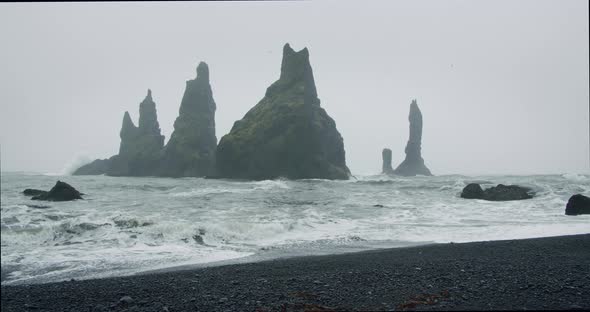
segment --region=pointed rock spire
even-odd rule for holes
[[[399,175],[406,176],[424,175],[428,176],[432,175],[429,169],[425,166],[424,161],[421,155],[422,122],[422,114],[417,104],[417,100],[413,99],[410,105],[410,112],[409,116],[410,130],[409,139],[405,149],[406,157],[404,161],[395,169],[394,173]]]
[[[213,98],[209,78],[209,66],[204,62],[200,62],[196,68],[197,78],[186,82],[186,88],[181,103],[178,116],[174,123],[174,130],[166,146],[161,171],[161,175],[172,176],[202,176],[213,175],[215,170],[215,153],[217,142],[215,131],[215,118],[216,104]]]
[[[156,104],[152,98],[152,93],[149,88],[147,94],[144,100],[140,103],[139,112],[139,122],[138,126],[139,130],[142,134],[154,136],[161,136],[161,130],[157,119],[157,115]],[[162,145],[160,148],[164,146],[162,141]],[[163,136],[162,139],[163,142]]]

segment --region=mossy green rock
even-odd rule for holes
[[[209,78],[209,69],[206,63],[202,62],[198,65],[196,79],[187,81],[178,116],[174,124],[174,131],[163,152],[163,159],[160,170],[159,175],[177,177],[191,176],[195,177],[215,175],[215,155],[217,140],[215,133],[215,116],[216,104],[213,98]]]
[[[343,141],[334,121],[321,106],[317,94],[307,48],[296,53],[287,43],[284,47],[280,78],[267,89],[265,97],[240,120],[235,122],[230,132],[221,139],[217,148],[217,168],[219,177],[260,180],[282,177],[293,179],[320,178],[325,179],[349,179],[350,172],[346,165]]]

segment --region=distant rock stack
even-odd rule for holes
[[[108,175],[117,176],[148,176],[157,174],[155,170],[158,166],[164,141],[164,137],[161,133],[157,117],[156,105],[152,98],[151,90],[148,89],[146,97],[140,104],[139,127],[135,126],[128,112],[125,112],[120,133],[121,142],[119,152],[119,154],[112,159],[110,168],[106,171]]]
[[[382,166],[382,174],[386,174],[390,175],[394,173],[394,171],[392,167],[392,153],[391,149],[387,148],[384,148],[382,152],[383,165]]]
[[[235,122],[230,132],[220,140],[217,150],[217,164],[218,172],[221,177],[261,180],[282,177],[293,179],[318,178],[329,179],[348,179],[350,172],[346,165],[343,141],[334,121],[320,106],[307,48],[296,53],[287,43],[283,49],[280,79],[267,88],[265,97],[240,120]]]
[[[113,176],[144,176],[155,175],[159,162],[164,141],[164,137],[161,132],[157,118],[156,105],[152,98],[151,90],[148,89],[146,97],[140,104],[139,127],[135,126],[128,112],[124,113],[120,134],[121,141],[118,154],[108,159],[94,161],[77,169],[72,175],[88,175],[105,174]]]
[[[164,151],[164,156],[159,175],[177,177],[190,176],[194,177],[215,175],[215,156],[217,141],[215,130],[215,118],[216,104],[213,98],[209,78],[209,69],[207,63],[201,62],[197,68],[197,78],[187,81],[178,116],[174,124],[174,131]]]
[[[410,107],[410,112],[409,116],[410,130],[409,139],[405,149],[406,157],[404,161],[394,170],[394,174],[404,176],[410,176],[421,175],[430,176],[432,175],[429,169],[425,166],[424,161],[421,155],[422,122],[422,115],[420,110],[418,107],[416,100],[412,100]]]

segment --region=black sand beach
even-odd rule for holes
[[[590,234],[533,239],[434,245],[371,251],[339,255],[304,257],[168,272],[114,278],[19,286],[2,286],[1,303],[2,311],[333,311],[450,310],[505,310],[590,309]]]

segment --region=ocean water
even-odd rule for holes
[[[1,177],[1,261],[3,285],[33,283],[123,275],[184,265],[207,265],[302,255],[325,254],[422,244],[527,238],[586,233],[590,233],[590,215],[564,216],[565,204],[570,196],[577,193],[590,195],[590,175],[481,176],[391,177],[381,175],[357,177],[347,181],[309,180],[293,181],[285,180],[247,181],[213,180],[194,178],[129,178],[98,176],[59,176],[29,173],[5,173]],[[532,200],[497,202],[461,199],[459,195],[463,187],[470,182],[482,183],[485,188],[499,183],[529,186],[538,194]],[[70,202],[51,202],[33,201],[20,193],[26,188],[50,189],[58,179],[69,183],[85,194],[84,199]]]

